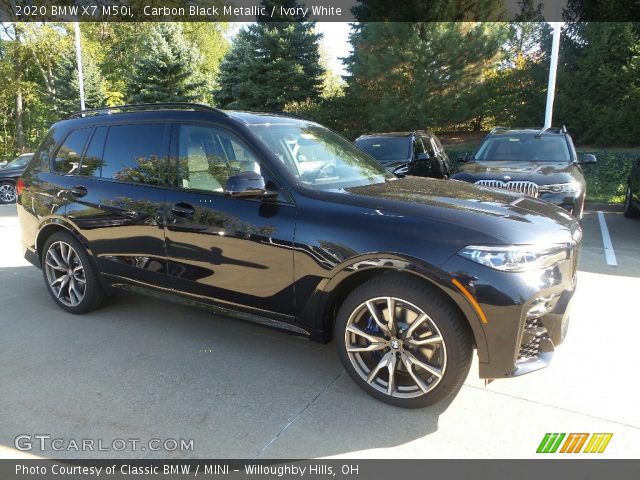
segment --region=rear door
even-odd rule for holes
[[[87,239],[90,248],[97,259],[99,269],[109,275],[146,284],[158,283],[163,285],[163,275],[166,271],[166,258],[164,246],[164,214],[170,134],[170,123],[104,125],[94,128],[81,162],[75,168],[73,181],[67,193],[70,200],[67,208],[68,219],[75,224],[81,235]],[[60,151],[58,156],[66,154]]]
[[[277,188],[275,181],[262,162],[247,144],[221,125],[181,123],[175,125],[172,144],[176,145],[173,152],[177,159],[176,189],[168,192],[166,238],[168,265],[174,288],[184,295],[259,314],[283,314],[284,320],[290,320],[294,310],[293,289],[293,246],[296,208],[283,193],[275,200],[263,201],[251,198],[230,198],[223,193],[227,179],[232,175],[248,171],[259,173],[265,178],[268,188]]]

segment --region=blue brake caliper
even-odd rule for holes
[[[372,316],[370,316],[367,323],[366,328],[364,329],[366,333],[377,336],[382,336],[382,332],[381,330],[375,321]],[[381,360],[383,352],[380,350],[376,350],[371,352],[372,357],[377,360]]]

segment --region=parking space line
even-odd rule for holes
[[[615,254],[608,229],[603,212],[601,211],[597,211],[602,236],[606,261],[608,265],[617,267],[617,262]]]

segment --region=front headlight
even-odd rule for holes
[[[552,266],[567,258],[567,247],[564,245],[542,246],[530,245],[515,245],[511,246],[467,246],[458,252],[459,255],[480,264],[497,270],[511,272],[522,272],[537,269],[547,268]]]
[[[539,190],[542,193],[579,193],[581,190],[581,184],[578,182],[571,182],[567,183],[555,184],[544,185],[540,185]]]

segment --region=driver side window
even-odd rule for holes
[[[179,184],[182,188],[222,193],[229,177],[241,173],[251,171],[261,174],[260,167],[256,158],[246,147],[243,143],[224,130],[209,126],[186,124],[180,124],[178,128],[178,168]]]

